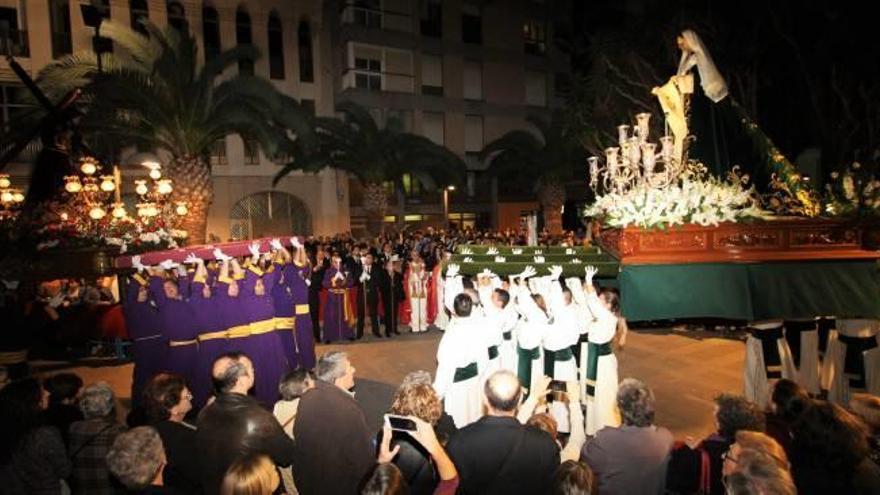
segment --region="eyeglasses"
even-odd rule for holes
[[[723,453],[722,456],[722,460],[727,461],[729,461],[733,463],[737,463],[739,459],[735,458],[729,449]]]

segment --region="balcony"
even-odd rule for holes
[[[412,15],[410,13],[380,9],[379,2],[362,1],[350,1],[345,4],[342,9],[342,19],[343,23],[367,28],[411,33],[413,29]]]
[[[0,55],[4,55],[9,54],[15,57],[30,57],[28,39],[28,34],[26,30],[12,30],[0,37]]]

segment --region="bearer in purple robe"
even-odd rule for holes
[[[178,272],[178,279],[164,278],[167,271],[180,266],[169,259],[160,263],[159,268],[153,268],[150,280],[150,291],[158,309],[161,326],[161,331],[167,340],[167,358],[163,369],[185,376],[188,382],[192,383],[198,354],[197,335],[198,331],[196,327],[191,307],[182,296],[179,284],[184,285],[184,290],[188,289],[189,281],[184,270]]]
[[[279,398],[278,385],[282,376],[290,370],[289,365],[280,344],[280,340],[275,330],[275,309],[270,288],[274,285],[278,272],[270,268],[264,271],[259,265],[260,260],[259,243],[255,242],[249,248],[252,254],[251,262],[247,268],[239,296],[243,310],[249,319],[250,335],[242,340],[242,350],[253,360],[255,371],[255,383],[254,388],[257,399],[265,404],[273,404]]]
[[[291,255],[283,246],[279,239],[272,239],[271,245],[277,254],[273,263],[275,271],[279,272],[277,283],[273,284],[271,292],[275,310],[275,327],[280,343],[291,369],[298,367],[300,363],[299,351],[294,332],[295,322],[295,314],[293,296],[288,280],[295,276],[295,268],[291,263]]]
[[[226,328],[217,305],[218,298],[214,296],[214,292],[211,286],[207,269],[203,260],[191,253],[186,259],[185,263],[195,265],[188,301],[192,310],[198,334],[198,357],[196,361],[193,380],[190,384],[193,394],[193,404],[197,407],[201,407],[212,393],[211,370],[214,360],[221,354],[225,352],[227,347]]]
[[[167,341],[162,334],[160,328],[160,322],[158,310],[149,298],[148,280],[140,272],[146,268],[140,263],[140,256],[134,256],[132,260],[133,265],[139,271],[128,278],[125,288],[125,295],[123,309],[127,331],[132,343],[131,347],[134,360],[134,366],[131,396],[134,407],[141,403],[143,389],[147,381],[154,375],[163,369],[167,351]]]
[[[334,342],[343,339],[354,340],[355,333],[352,327],[355,323],[354,312],[349,302],[348,293],[352,284],[352,277],[342,264],[339,252],[334,252],[331,258],[331,266],[326,270],[322,286],[328,291],[326,304],[324,308],[324,343]]]
[[[295,251],[293,261],[293,274],[286,281],[292,295],[295,311],[295,333],[301,366],[305,369],[313,369],[316,363],[315,345],[313,335],[313,327],[309,307],[309,293],[311,269],[305,246],[301,244],[297,238],[293,237],[291,241]]]

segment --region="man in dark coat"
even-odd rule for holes
[[[374,255],[368,251],[362,251],[362,263],[358,271],[353,273],[356,278],[357,296],[357,339],[363,338],[366,317],[369,313],[372,333],[376,337],[381,337],[378,319],[378,303],[383,274],[382,268],[374,265]]]
[[[271,413],[261,407],[255,399],[247,395],[248,390],[254,386],[254,369],[251,360],[243,353],[231,352],[220,356],[213,364],[212,377],[218,393],[215,400],[203,409],[198,419],[196,441],[197,449],[200,453],[200,472],[204,492],[210,494],[219,493],[223,478],[230,465],[241,456],[253,454],[267,455],[279,467],[291,466],[294,456],[294,444]]]
[[[304,394],[300,400],[294,430],[296,444],[293,473],[296,486],[301,495],[348,495],[359,492],[359,486],[363,478],[375,464],[374,449],[370,432],[363,412],[349,391],[354,385],[354,369],[345,352],[334,351],[323,355],[317,362],[315,387]]]
[[[458,493],[467,494],[541,494],[550,492],[554,473],[560,462],[559,448],[548,434],[538,429],[520,424],[515,417],[522,393],[517,375],[503,369],[491,375],[485,384],[483,402],[488,412],[486,416],[462,429],[450,439],[447,449],[459,472],[461,480]]]
[[[400,264],[397,255],[391,255],[381,268],[383,268],[379,288],[382,297],[383,311],[383,321],[385,328],[385,333],[386,337],[391,337],[392,335],[399,334],[398,328],[398,312],[401,301],[405,298],[402,275],[399,271]]]

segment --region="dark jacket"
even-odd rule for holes
[[[219,394],[215,401],[201,412],[197,424],[196,443],[199,454],[199,470],[204,493],[217,494],[225,472],[235,459],[242,455],[255,454],[266,454],[278,466],[290,466],[293,460],[294,448],[293,441],[287,436],[274,416],[260,406],[254,398],[236,393]]]
[[[165,420],[153,425],[161,437],[167,460],[167,464],[163,471],[163,481],[166,487],[175,488],[182,492],[195,494],[201,492],[201,485],[198,460],[199,456],[197,445],[196,429],[190,425]]]
[[[429,454],[425,449],[406,432],[394,431],[392,437],[391,448],[400,447],[399,451],[392,461],[400,470],[408,486],[410,495],[432,495],[440,480]],[[378,449],[382,434],[381,430],[376,437],[376,452],[378,456]]]
[[[486,416],[460,430],[449,441],[447,450],[458,470],[461,480],[459,494],[541,494],[550,492],[554,473],[560,463],[560,454],[558,446],[548,434],[535,428],[522,425],[514,417],[498,417]]]
[[[703,453],[706,453],[706,460],[709,464],[709,475],[708,480],[710,488],[708,495],[722,495],[726,492],[722,482],[723,456],[734,441],[717,434],[713,434],[704,439],[694,450],[683,444],[676,444],[671,453],[667,471],[667,483],[666,488],[673,493],[688,494],[700,492],[701,486],[701,476],[703,461]]]
[[[61,494],[61,480],[66,478],[70,475],[72,467],[60,434],[56,428],[51,426],[44,426],[35,429],[26,436],[18,447],[12,453],[11,459],[0,465],[0,493],[12,495],[52,495]]]
[[[358,492],[363,477],[368,473],[375,463],[374,446],[371,433],[367,426],[363,411],[357,403],[349,394],[332,384],[317,379],[315,388],[308,391],[301,397],[294,429],[296,441],[296,452],[293,468],[293,474],[297,489],[301,495],[319,494],[324,495],[350,495]]]

